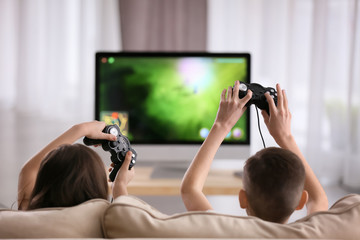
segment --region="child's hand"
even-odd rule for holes
[[[111,141],[115,141],[117,138],[117,137],[111,134],[106,133],[102,132],[106,125],[105,122],[95,121],[91,121],[93,122],[89,122],[83,123],[81,124],[84,130],[84,136],[87,137],[91,139],[103,139]]]
[[[269,93],[266,93],[265,96],[269,105],[269,109],[270,117],[263,109],[262,113],[264,120],[269,132],[277,143],[281,146],[292,136],[291,131],[291,114],[288,108],[288,101],[284,90],[281,89],[279,84],[276,85],[277,91],[277,107]]]
[[[126,195],[128,194],[127,190],[127,186],[129,182],[134,178],[135,172],[134,167],[132,167],[129,171],[129,167],[131,162],[132,151],[128,151],[126,154],[125,159],[123,163],[118,172],[113,184],[113,198],[115,198],[122,195]]]
[[[216,118],[214,124],[219,124],[225,127],[229,130],[233,127],[246,110],[245,104],[250,100],[252,96],[252,92],[249,90],[244,98],[240,99],[239,96],[239,85],[241,84],[236,80],[234,88],[230,87],[229,86],[228,90],[225,89],[222,91],[220,104]]]

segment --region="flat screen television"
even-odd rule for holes
[[[161,161],[182,160],[192,160],[201,144],[207,136],[216,116],[219,104],[221,91],[233,85],[236,79],[250,83],[250,73],[251,63],[249,53],[211,53],[189,52],[97,52],[96,57],[95,115],[96,120],[104,121],[108,124],[118,124],[123,134],[127,136],[138,155],[138,161],[147,160]],[[250,112],[246,112],[229,133],[218,152],[215,158],[228,159],[241,159],[249,157],[250,147]]]

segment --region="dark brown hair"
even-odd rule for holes
[[[37,176],[34,188],[31,195],[28,209],[33,209],[49,207],[67,207],[76,205],[91,199],[98,198],[107,199],[108,189],[106,172],[102,161],[97,153],[91,149],[81,144],[75,144],[73,145],[63,145],[49,153],[42,162]]]
[[[305,170],[302,162],[297,155],[290,151],[280,148],[273,147],[266,148],[258,152],[247,160],[244,169],[244,173],[243,182],[250,209],[252,214],[264,220],[268,221],[281,223],[287,220],[298,205],[303,191],[305,180]]]

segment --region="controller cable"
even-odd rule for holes
[[[266,146],[262,133],[260,125],[259,115],[258,111],[258,107],[255,106],[256,112],[257,114],[258,128],[261,138],[263,145],[264,148],[266,148]]]

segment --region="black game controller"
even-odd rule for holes
[[[252,98],[247,102],[246,106],[248,107],[252,104],[255,104],[258,108],[262,110],[266,110],[269,115],[269,107],[268,103],[264,94],[269,91],[271,97],[274,99],[275,105],[277,105],[277,93],[275,89],[270,87],[265,88],[261,85],[256,83],[252,83],[248,84],[249,83],[240,82],[239,91],[239,98],[242,98],[246,96],[247,92],[247,90],[251,90],[253,93]]]
[[[120,128],[116,125],[109,125],[104,128],[103,132],[111,134],[117,137],[117,141],[112,141],[100,139],[92,139],[85,137],[83,140],[84,144],[89,146],[92,145],[101,144],[104,151],[109,151],[111,154],[111,160],[114,164],[113,169],[109,175],[110,180],[113,182],[115,179],[116,175],[122,164],[125,158],[126,153],[131,150],[132,154],[132,158],[130,163],[129,168],[130,169],[135,165],[136,161],[137,154],[135,150],[131,148],[128,138],[121,133]]]

